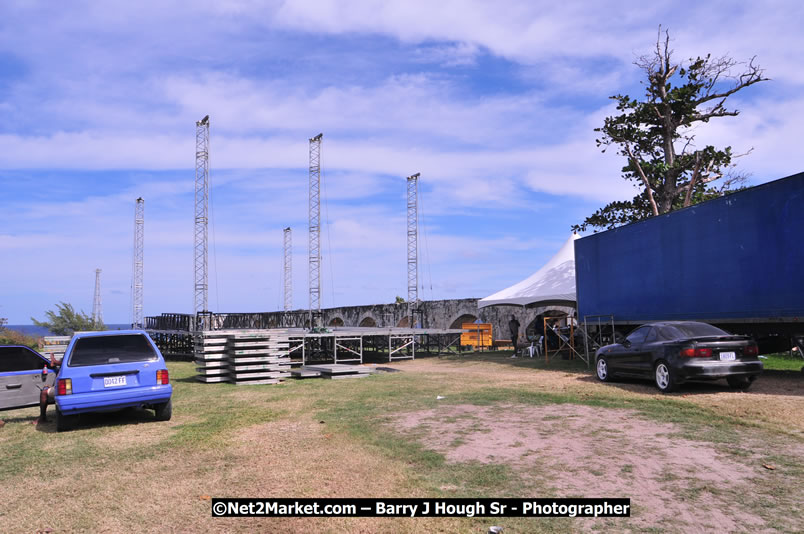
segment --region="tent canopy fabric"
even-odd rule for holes
[[[524,280],[478,301],[478,308],[497,305],[542,306],[551,305],[576,306],[576,291],[574,249],[574,241],[580,237],[576,234],[572,234],[557,253],[540,269]]]

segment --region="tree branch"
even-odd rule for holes
[[[696,160],[692,175],[689,182],[686,187],[686,192],[683,207],[688,207],[691,203],[691,198],[695,183],[697,181],[700,169],[701,159],[700,154],[696,154]]]
[[[710,161],[707,167],[706,174],[705,172],[706,177],[701,179],[700,181],[703,185],[714,181],[719,179],[723,177],[723,172],[712,172],[713,161]]]
[[[702,121],[707,122],[711,117],[732,116],[736,116],[739,114],[739,110],[730,111],[724,110],[726,109],[717,110],[718,107],[722,107],[722,102],[712,110],[708,112],[700,114],[696,114],[693,119],[697,121]]]
[[[714,75],[711,83],[707,85],[707,90],[704,95],[692,102],[696,107],[701,104],[712,100],[721,99],[720,106],[726,98],[744,88],[759,82],[769,80],[769,78],[764,78],[762,75],[764,71],[753,64],[754,58],[749,61],[749,71],[740,75],[733,87],[725,91],[721,92],[710,93],[709,91],[713,89],[717,76],[735,64],[728,65],[728,67]]]
[[[744,183],[747,179],[748,175],[744,172],[740,172],[732,175],[731,174],[727,176],[719,190],[721,194],[725,191],[730,189],[734,184],[739,184]]]
[[[640,176],[645,186],[648,198],[654,216],[659,214],[657,205],[654,198],[652,188],[639,162],[633,154],[630,145],[626,144],[625,148],[631,161],[637,169]]]
[[[686,141],[683,148],[681,152],[681,156],[683,156],[687,153],[687,149],[694,140],[695,136],[691,134],[691,136],[685,138]]]

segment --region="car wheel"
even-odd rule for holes
[[[675,378],[668,364],[664,360],[660,360],[656,365],[654,371],[654,377],[657,388],[663,393],[668,393],[674,390],[677,386]]]
[[[57,407],[55,413],[56,430],[59,432],[67,431],[73,429],[77,420],[78,416],[76,415],[66,415],[61,412]]]
[[[155,416],[156,420],[161,421],[167,421],[171,419],[172,415],[172,398],[165,403],[155,405]]]
[[[734,389],[743,390],[747,390],[751,385],[753,381],[754,377],[742,376],[732,376],[727,378],[727,382],[730,387]]]
[[[603,382],[610,382],[613,378],[611,373],[609,369],[608,362],[606,358],[601,356],[602,357],[598,357],[596,364],[596,374],[598,379]]]

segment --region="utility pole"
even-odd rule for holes
[[[209,114],[196,123],[196,153],[195,176],[195,225],[194,272],[194,314],[208,311],[208,230],[209,162]]]
[[[290,227],[286,227],[283,232],[284,236],[284,273],[283,277],[284,289],[284,311],[287,312],[292,311],[292,232]]]
[[[132,328],[138,329],[143,327],[143,281],[144,259],[144,199],[141,197],[136,199],[135,209],[134,226],[133,263],[132,288]]]
[[[417,212],[418,188],[417,186],[420,173],[417,173],[407,178],[407,257],[408,291],[408,309],[410,320],[410,327],[415,328],[415,316],[418,311],[419,300],[418,297],[418,210]]]
[[[318,326],[321,316],[321,307],[320,303],[321,291],[321,275],[320,224],[320,168],[321,146],[323,134],[319,134],[309,140],[309,226],[308,269],[309,283],[309,320],[311,328]]]
[[[92,320],[95,327],[101,324],[103,320],[102,315],[102,311],[100,279],[101,269],[95,269],[95,286],[93,304]]]

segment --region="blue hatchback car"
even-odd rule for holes
[[[155,409],[156,420],[167,421],[172,415],[172,388],[164,358],[147,333],[140,330],[123,330],[79,333],[75,334],[66,350],[56,380],[56,431],[68,430],[73,427],[79,413],[114,411],[132,407]]]

